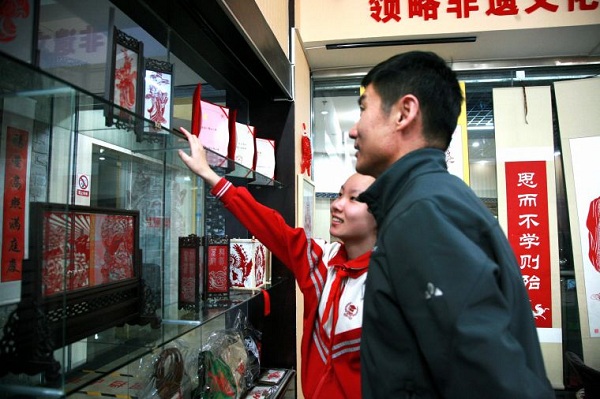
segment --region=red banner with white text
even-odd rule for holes
[[[529,161],[525,162],[505,162],[506,177],[508,237],[521,269],[524,283],[530,297],[532,309],[537,327],[544,328],[552,328],[551,262],[546,165],[546,161]]]

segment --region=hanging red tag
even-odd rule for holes
[[[270,315],[271,307],[270,295],[267,290],[264,289],[260,291],[262,291],[264,298],[264,316],[268,316]]]

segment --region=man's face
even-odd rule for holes
[[[349,132],[349,137],[355,140],[354,146],[357,151],[356,155],[357,159],[356,168],[357,172],[377,177],[396,161],[398,152],[399,141],[396,132],[396,121],[399,116],[394,108],[388,113],[383,111],[381,98],[370,84],[365,90],[359,101],[361,111],[360,118]]]

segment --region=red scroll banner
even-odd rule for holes
[[[27,131],[7,126],[6,149],[6,158],[4,182],[3,224],[1,267],[1,282],[21,280],[22,262],[24,257],[25,233],[25,216],[27,181],[28,141],[29,135]]]
[[[527,162],[509,162],[505,163],[507,198],[508,237],[520,267],[524,283],[529,295],[536,326],[540,328],[552,328],[551,270],[547,183],[546,166],[545,161],[529,161]]]

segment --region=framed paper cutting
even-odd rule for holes
[[[71,343],[108,328],[128,322],[138,323],[142,304],[141,269],[141,252],[139,248],[139,211],[97,208],[82,206],[48,203],[32,203],[30,227],[30,259],[23,271],[23,283],[31,284],[32,292],[22,292],[22,303],[26,304],[30,301],[39,306],[46,317],[54,344],[58,346]]]
[[[138,224],[138,213],[129,211],[102,210],[95,208],[70,206],[65,209],[66,205],[46,205],[40,214],[36,215],[41,228],[33,241],[37,248],[34,249],[41,263],[42,279],[42,292],[44,296],[123,281],[135,278],[138,273],[138,261],[136,252]]]
[[[36,374],[44,371],[49,379],[56,378],[57,363],[53,358],[53,351],[111,328],[125,324],[141,324],[152,323],[154,328],[160,325],[155,316],[144,314],[144,290],[141,272],[141,251],[139,247],[139,211],[95,208],[85,206],[34,202],[31,206],[31,214],[29,228],[29,258],[23,261],[21,300],[15,314],[8,319],[9,332],[2,341],[19,350],[0,353],[0,375],[5,372]]]
[[[163,128],[169,129],[171,126],[172,102],[172,90],[173,64],[163,61],[152,59],[145,59],[145,80],[144,103],[144,118],[152,121],[156,130]]]
[[[106,113],[106,125],[111,127],[114,123],[117,127],[129,130],[134,129],[140,142],[141,127],[134,119],[134,114],[142,115],[142,101],[143,85],[142,81],[144,68],[143,59],[143,43],[114,27],[112,33],[112,50],[110,54],[107,85],[108,100],[118,107],[109,106]]]

